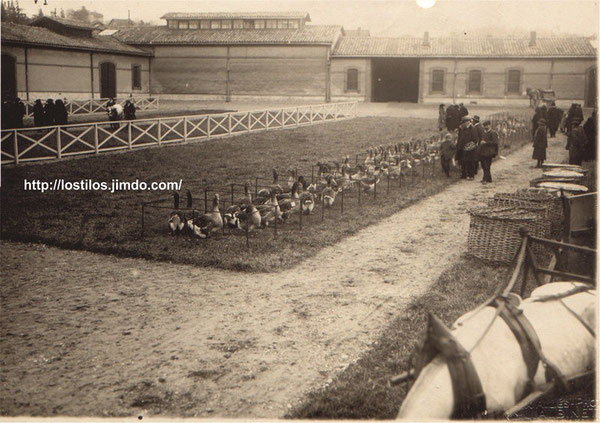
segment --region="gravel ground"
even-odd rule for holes
[[[309,390],[322,387],[371,345],[385,327],[416,296],[423,294],[431,283],[465,251],[469,220],[466,210],[498,192],[511,192],[528,186],[528,181],[541,173],[531,158],[532,147],[528,145],[492,165],[494,184],[483,185],[476,181],[462,181],[348,238],[295,267],[275,274],[249,274],[107,256],[38,245],[2,242],[0,344],[0,415],[134,416],[139,415],[192,416],[211,418],[279,418]],[[561,162],[566,158],[565,138],[550,139],[549,162]]]

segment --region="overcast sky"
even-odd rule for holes
[[[309,13],[313,24],[339,24],[348,29],[359,27],[369,29],[373,36],[421,35],[427,29],[433,36],[456,32],[467,32],[483,28],[506,29],[508,34],[513,30],[546,32],[550,31],[579,34],[587,36],[598,33],[598,0],[536,0],[437,0],[433,7],[425,9],[418,6],[416,0],[188,0],[47,0],[48,6],[40,6],[44,0],[39,0],[36,6],[33,0],[20,0],[20,5],[28,15],[35,14],[40,7],[48,14],[55,9],[78,9],[84,5],[89,9],[102,13],[106,23],[112,18],[126,18],[129,9],[132,19],[150,21],[156,24],[163,24],[160,18],[164,13],[180,11],[196,12],[241,11],[305,11]]]

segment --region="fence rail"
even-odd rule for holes
[[[230,136],[239,134],[311,125],[331,121],[350,119],[356,116],[357,102],[346,102],[254,111],[234,112],[218,114],[145,119],[130,121],[89,123],[43,127],[2,130],[0,140],[1,162],[18,164],[25,162],[59,159],[75,155],[98,154],[102,152],[138,148]]]
[[[106,111],[107,102],[111,99],[105,98],[100,98],[98,99],[76,100],[65,100],[65,106],[69,115],[101,113]],[[118,98],[114,99],[117,103],[122,104],[127,100],[131,100],[138,110],[159,110],[159,97],[128,97],[126,98]],[[34,100],[29,100],[31,101],[24,102],[26,110],[26,116],[29,117],[33,116],[33,110]]]

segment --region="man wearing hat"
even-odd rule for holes
[[[537,124],[537,128],[533,140],[533,153],[532,158],[537,160],[536,168],[541,168],[543,163],[546,159],[547,137],[547,133],[546,120],[542,118],[538,120]]]
[[[471,127],[471,119],[468,115],[461,118],[461,124],[458,130],[458,137],[456,158],[460,165],[461,169],[461,178],[466,179],[473,180],[475,172],[476,158],[477,143]]]
[[[471,128],[473,135],[476,140],[476,144],[479,146],[480,143],[483,138],[483,134],[484,130],[480,122],[480,119],[478,115],[474,115],[472,119],[472,124]],[[475,161],[475,175],[477,175],[480,160],[478,151],[477,150]]]
[[[574,117],[571,122],[571,130],[568,134],[566,149],[569,151],[569,164],[577,165],[581,165],[583,160],[588,141],[584,129],[580,125],[583,120],[578,117]]]
[[[497,132],[491,129],[491,123],[490,120],[483,122],[483,136],[478,148],[479,158],[483,171],[483,178],[481,182],[485,184],[492,182],[491,169],[492,159],[496,156],[498,152],[499,138]]]

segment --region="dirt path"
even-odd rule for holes
[[[441,193],[416,204],[343,241],[294,268],[275,274],[255,275],[120,258],[34,245],[2,242],[2,264],[0,346],[0,412],[4,415],[86,415],[93,416],[151,414],[211,417],[279,418],[308,391],[323,385],[367,349],[390,320],[414,297],[422,294],[465,249],[469,220],[466,209],[498,192],[509,192],[528,186],[528,181],[542,173],[534,168],[529,145],[493,165],[494,184],[482,186],[478,181],[461,181]],[[549,161],[561,162],[566,155],[563,137],[550,141]]]

